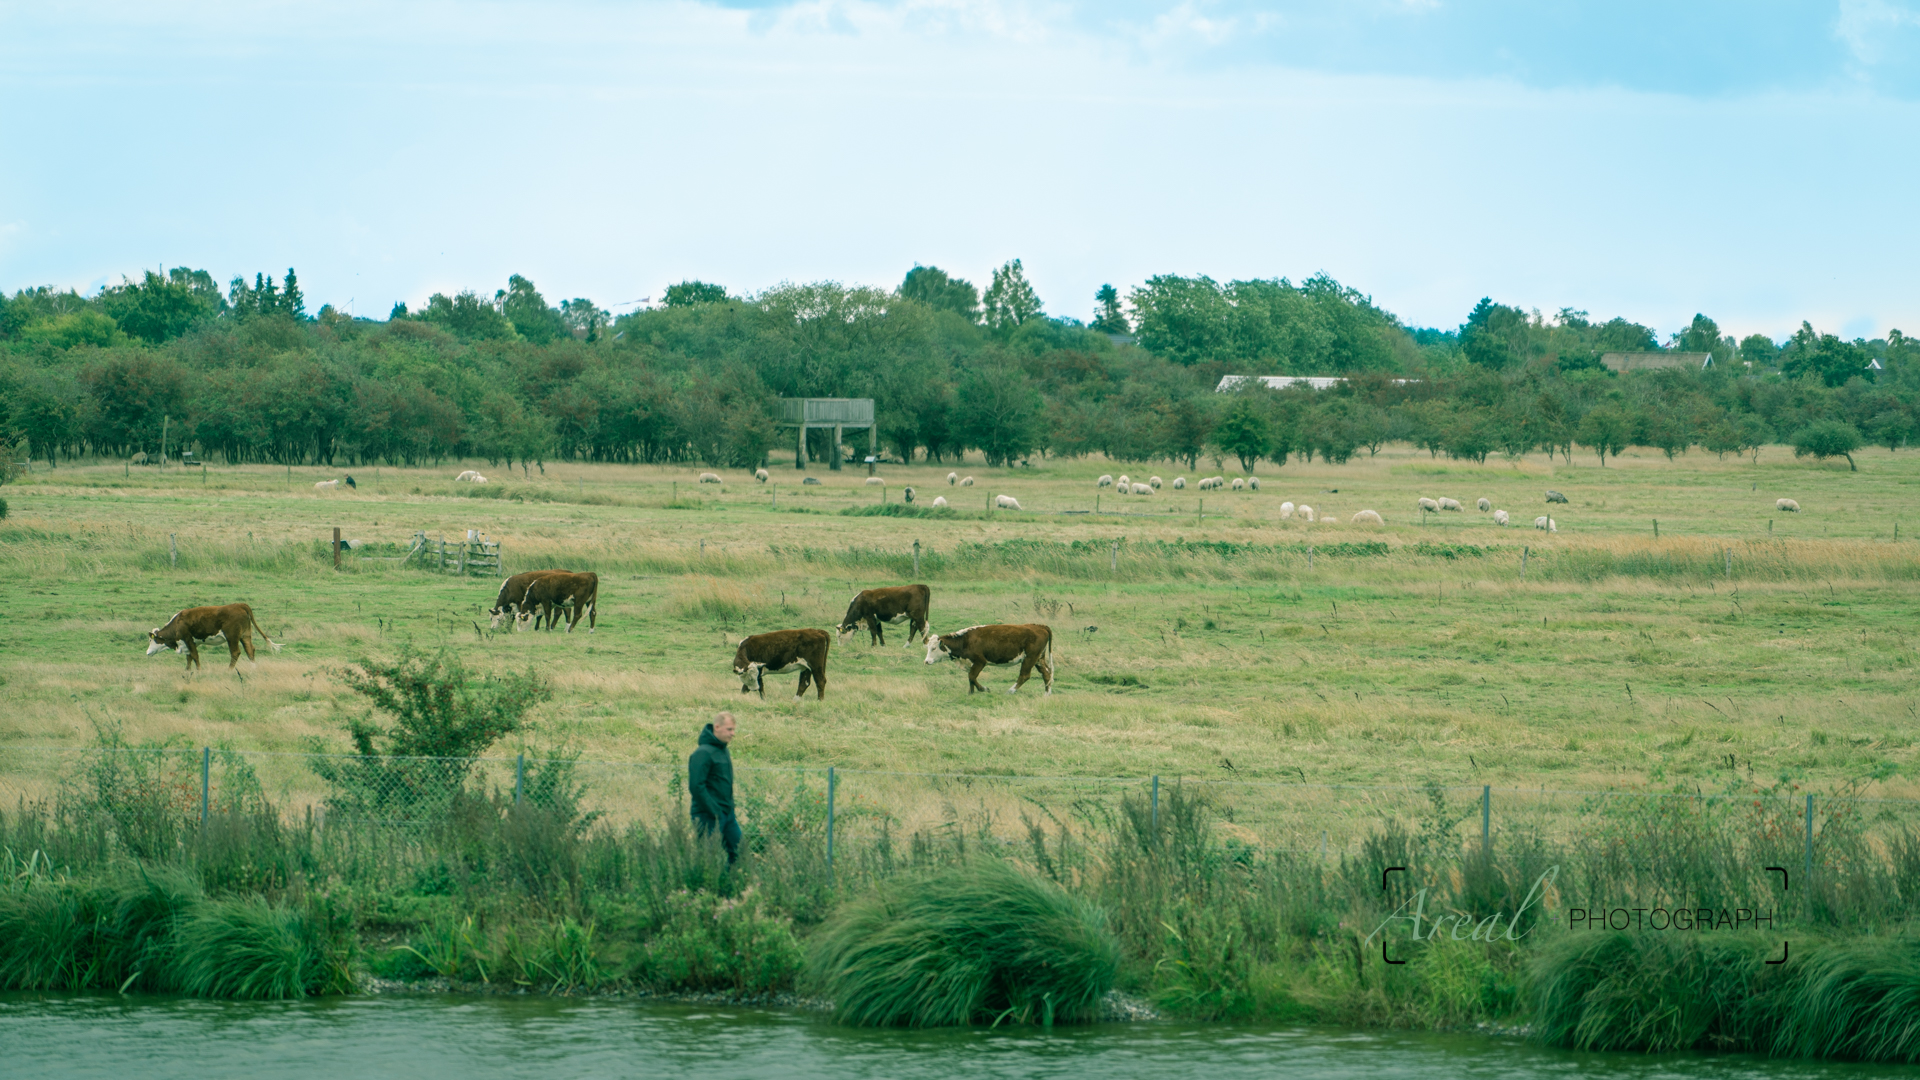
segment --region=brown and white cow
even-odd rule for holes
[[[548,569],[520,573],[506,579],[497,595],[495,604],[489,612],[491,619],[490,627],[497,629],[503,620],[511,618],[517,621],[526,607],[526,594],[532,583],[543,576],[572,573],[565,570]]]
[[[1045,693],[1050,695],[1053,682],[1053,670],[1051,662],[1051,629],[1043,624],[1003,624],[970,627],[953,633],[932,636],[926,639],[928,666],[948,659],[969,663],[969,694],[986,689],[979,684],[978,677],[986,665],[1007,665],[1019,660],[1022,666],[1017,681],[1007,692],[1014,693],[1028,680],[1036,667],[1041,672],[1045,685]]]
[[[830,638],[826,631],[808,628],[772,632],[746,637],[739,643],[733,663],[733,672],[742,678],[742,693],[758,692],[764,701],[764,675],[800,672],[795,701],[801,701],[810,681],[815,686],[818,700],[823,700]]]
[[[528,586],[515,629],[529,622],[537,630],[543,618],[548,629],[557,625],[565,608],[571,609],[567,632],[571,633],[584,613],[589,620],[589,633],[594,632],[597,615],[597,574],[592,572],[572,573],[560,571],[536,578]]]
[[[870,589],[859,592],[853,599],[838,629],[840,640],[844,645],[864,624],[870,633],[870,644],[885,645],[883,623],[907,623],[910,629],[906,641],[910,645],[915,633],[925,639],[927,631],[931,589],[923,583],[903,586]]]
[[[230,650],[230,669],[235,669],[243,648],[250,662],[257,662],[251,634],[256,628],[276,654],[282,646],[272,641],[258,624],[249,605],[241,602],[220,606],[195,607],[178,612],[163,626],[149,630],[148,657],[169,649],[188,654],[188,670],[200,665],[197,642],[215,636],[222,636]]]

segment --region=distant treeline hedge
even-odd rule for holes
[[[1156,276],[1126,296],[1103,287],[1091,323],[1046,316],[1016,261],[1000,269],[985,293],[932,267],[916,267],[896,291],[823,283],[780,286],[743,298],[699,281],[669,287],[664,305],[615,318],[585,298],[552,305],[521,276],[494,294],[435,295],[419,313],[398,304],[385,321],[349,317],[328,306],[310,317],[296,275],[235,278],[224,294],[206,271],[150,272],[89,297],[42,287],[0,296],[0,432],[37,460],[158,452],[161,443],[233,462],[405,463],[472,457],[526,467],[555,459],[753,466],[792,451],[772,419],[777,396],[874,397],[887,454],[939,463],[976,450],[991,464],[1102,453],[1121,462],[1237,460],[1243,469],[1300,458],[1338,463],[1396,440],[1472,461],[1538,450],[1605,457],[1630,446],[1740,454],[1783,440],[1820,457],[1844,455],[1865,441],[1897,448],[1915,439],[1920,405],[1920,347],[1896,330],[1883,340],[1847,342],[1806,325],[1783,345],[1758,335],[1736,342],[1703,315],[1666,343],[1670,350],[1712,354],[1713,366],[1612,373],[1599,363],[1605,351],[1660,351],[1654,331],[1619,318],[1599,323],[1572,309],[1547,317],[1483,300],[1457,330],[1410,329],[1367,297],[1330,279],[1216,282],[1204,277]],[[1347,375],[1347,383],[1323,390],[1215,389],[1224,374]],[[813,432],[812,455],[826,456],[828,433]]]

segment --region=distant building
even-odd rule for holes
[[[1222,377],[1216,388],[1216,392],[1230,392],[1236,390],[1249,381],[1257,380],[1270,389],[1285,389],[1302,385],[1317,391],[1324,390],[1344,383],[1348,380],[1344,377],[1310,376],[1269,376],[1227,375]],[[1404,385],[1418,380],[1394,379],[1393,384]]]
[[[1690,368],[1698,371],[1712,367],[1713,360],[1711,352],[1611,352],[1603,355],[1600,363],[1609,370],[1618,373],[1630,371]]]

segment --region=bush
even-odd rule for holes
[[[348,960],[350,951],[341,936],[331,932],[326,914],[275,906],[258,897],[203,904],[177,927],[170,983],[179,991],[196,996],[229,999],[290,999],[309,995],[343,992],[351,987]]]
[[[678,891],[666,897],[657,916],[660,921],[640,952],[634,973],[637,980],[655,990],[727,991],[762,994],[791,985],[804,960],[788,919],[762,910],[758,896],[750,889],[731,899],[707,892]]]
[[[5,520],[8,516],[8,506],[5,498],[0,498],[0,520]]]
[[[1546,1044],[1586,1050],[1636,1050],[1656,1052],[1691,1049],[1739,1049],[1752,1047],[1763,1019],[1759,993],[1763,979],[1774,969],[1764,966],[1767,950],[1779,944],[1745,936],[1718,937],[1708,934],[1597,932],[1566,935],[1541,948],[1534,958],[1535,1035]]]
[[[834,1000],[837,1020],[863,1026],[943,1026],[1007,1020],[1046,1024],[1094,1020],[1100,1000],[1114,984],[1120,950],[1101,909],[996,859],[981,858],[916,880],[900,882],[848,904],[815,934],[807,965],[807,984]]]
[[[1769,1050],[1778,1056],[1920,1063],[1920,985],[1920,940],[1909,938],[1873,939],[1816,946],[1800,964],[1791,989],[1775,998],[1777,1021]]]

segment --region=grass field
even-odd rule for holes
[[[98,465],[40,471],[0,490],[12,509],[0,526],[0,762],[9,747],[84,744],[98,723],[118,723],[129,739],[305,750],[315,738],[343,748],[346,710],[360,707],[332,673],[362,654],[385,654],[404,642],[457,649],[474,667],[520,667],[531,663],[554,678],[556,699],[542,710],[535,746],[568,746],[590,758],[682,762],[700,724],[723,706],[741,714],[740,762],[884,769],[1560,787],[1768,786],[1785,777],[1816,791],[1864,782],[1866,792],[1915,797],[1915,634],[1920,631],[1920,454],[1858,455],[1859,472],[1766,448],[1757,462],[1646,453],[1599,466],[1541,458],[1474,466],[1395,447],[1344,466],[1263,466],[1260,492],[1195,491],[1122,498],[1093,482],[1103,472],[1171,478],[1181,470],[1055,461],[1031,469],[988,469],[978,463],[884,468],[885,490],[865,486],[863,472],[813,470],[821,485],[803,487],[790,464],[772,467],[772,484],[733,471],[722,486],[696,484],[699,468],[551,464],[529,478],[477,462],[426,470],[354,470],[359,491],[315,494],[312,483],[347,471],[242,466],[201,471]],[[853,590],[912,578],[913,543],[932,589],[935,632],[995,621],[1044,621],[1055,629],[1058,686],[970,698],[958,665],[929,668],[890,626],[887,647],[834,644],[825,702],[792,703],[789,675],[765,702],[744,698],[728,669],[740,634],[836,622]],[[455,578],[350,555],[342,573],[325,550],[331,533],[403,549],[416,531],[503,541],[507,572],[557,566],[601,574],[599,631],[480,635],[498,579]],[[285,647],[235,678],[221,646],[203,649],[206,671],[188,678],[181,656],[144,657],[145,633],[176,609],[245,600]],[[901,487],[951,498],[953,513],[937,517],[849,516],[840,511],[901,500]],[[1551,510],[1560,530],[1502,529],[1472,507],[1481,495],[1523,523]],[[1420,520],[1418,496],[1453,496],[1469,508]],[[1334,523],[1280,520],[1281,502],[1311,503]],[[494,482],[455,486],[451,478],[476,463]],[[1353,511],[1379,510],[1385,528],[1347,525]],[[991,494],[1021,500],[1024,512],[988,512]],[[949,469],[977,477],[976,486],[948,487]],[[1797,498],[1804,512],[1773,512],[1774,499]],[[1546,507],[1543,490],[1565,492],[1569,505]],[[1004,689],[1012,674],[990,669],[983,680]]]

